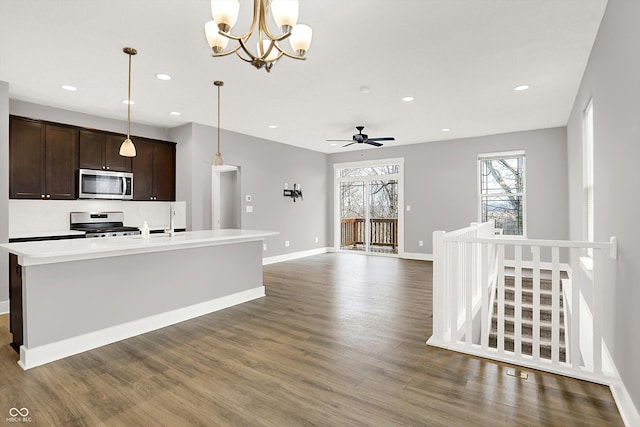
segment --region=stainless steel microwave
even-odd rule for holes
[[[133,174],[128,172],[120,172],[86,169],[79,169],[78,178],[79,185],[78,187],[80,199],[112,199],[129,200],[133,199]]]

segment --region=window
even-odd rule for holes
[[[585,209],[585,236],[587,241],[594,241],[594,149],[594,144],[593,129],[594,125],[593,118],[593,101],[590,100],[584,112],[583,120],[584,124],[583,141],[583,193]],[[588,249],[587,254],[592,257],[593,249]]]
[[[479,155],[479,202],[480,222],[495,220],[496,228],[501,228],[504,235],[511,235],[526,236],[525,209],[525,152],[511,152]]]

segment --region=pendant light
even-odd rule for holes
[[[220,152],[220,88],[224,85],[224,81],[214,81],[214,84],[217,88],[218,110],[218,115],[217,120],[218,118],[217,131],[217,152],[216,152],[213,164],[215,166],[220,166],[224,165],[224,160],[223,162],[222,156]]]
[[[127,107],[128,111],[127,120],[127,137],[121,145],[119,152],[120,156],[131,157],[136,157],[136,149],[130,137],[131,117],[130,119],[131,105],[131,60],[132,56],[137,54],[136,49],[129,47],[123,48],[123,52],[129,56],[128,77],[128,84]]]

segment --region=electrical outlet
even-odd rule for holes
[[[246,206],[246,212],[248,213],[252,213],[253,211],[253,206]]]
[[[289,247],[290,245],[290,241],[286,240],[288,241],[285,241],[285,247]]]
[[[317,236],[315,239],[315,243],[319,243],[319,239]]]
[[[418,242],[420,247],[423,247],[424,246],[424,242],[423,240],[419,240],[419,242]]]
[[[263,245],[263,251],[267,251],[267,245],[265,242]]]
[[[288,183],[284,183],[284,189],[288,189]]]
[[[406,205],[406,210],[407,212],[411,211],[411,207],[410,205]]]

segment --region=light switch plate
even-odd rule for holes
[[[246,202],[251,202],[252,198],[252,196],[250,195],[246,195],[245,198]]]

